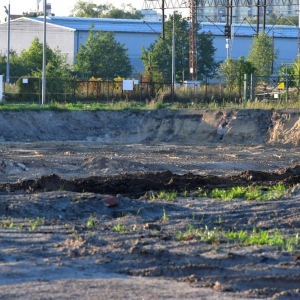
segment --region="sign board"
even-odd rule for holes
[[[186,80],[188,81],[183,81],[183,85],[184,89],[189,89],[198,90],[196,91],[200,90],[201,85],[200,81]]]
[[[123,80],[123,90],[133,90],[133,80]]]
[[[139,80],[134,80],[134,84],[136,85],[139,84]]]
[[[279,98],[279,94],[278,93],[274,93],[274,98],[277,99]]]
[[[28,84],[28,78],[23,78],[22,81],[23,84]]]
[[[278,84],[278,89],[284,89],[284,85],[285,87],[284,82],[282,82]]]
[[[3,75],[0,75],[0,102],[2,102],[3,98]]]

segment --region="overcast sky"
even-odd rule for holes
[[[11,14],[21,14],[24,12],[36,11],[37,5],[37,0],[0,0],[3,4],[3,6],[7,6],[10,1],[11,9]],[[51,3],[52,8],[52,12],[57,16],[69,16],[72,9],[77,1],[78,0],[47,0],[47,3]],[[103,4],[110,3],[114,5],[115,7],[120,8],[122,4],[132,4],[133,7],[139,10],[143,8],[144,0],[104,0],[93,0],[93,3],[98,4]],[[0,10],[0,14],[3,19],[4,14],[5,16],[4,8]],[[165,12],[167,16],[172,13],[172,9],[169,9]],[[184,9],[183,14],[188,13],[188,9]],[[158,11],[161,13],[161,10]],[[44,0],[42,0],[42,4]]]

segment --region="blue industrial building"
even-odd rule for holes
[[[128,50],[129,57],[134,68],[134,73],[139,75],[143,70],[143,65],[140,59],[142,46],[147,48],[159,38],[162,28],[162,22],[146,22],[142,20],[91,18],[57,17],[47,17],[47,44],[52,48],[59,48],[63,54],[67,55],[68,63],[73,63],[76,58],[80,45],[87,40],[91,26],[94,25],[94,30],[111,31],[115,33],[116,40],[125,46]],[[233,36],[229,43],[229,48],[226,48],[226,40],[223,33],[224,27],[224,23],[207,23],[201,23],[200,32],[210,32],[214,38],[214,47],[216,48],[215,59],[217,62],[225,60],[227,56],[234,58],[242,56],[247,57],[252,43],[252,39],[255,34],[256,26],[247,24],[234,24],[232,30]],[[279,50],[279,56],[274,65],[276,67],[283,63],[291,63],[297,58],[298,50],[298,28],[295,26],[266,26],[266,32],[274,37],[274,47]],[[18,53],[29,47],[33,39],[36,37],[41,41],[43,40],[43,17],[37,18],[27,18],[23,17],[11,21],[11,48]],[[7,22],[0,24],[0,51],[5,54],[7,50]]]

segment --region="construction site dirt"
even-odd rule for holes
[[[42,111],[1,112],[0,173],[0,299],[300,299],[300,243],[298,239],[300,227],[300,148],[300,113],[296,110],[236,110],[226,111],[229,121],[221,139],[216,130],[225,112],[193,110],[185,111],[158,110],[154,111],[102,111],[64,112]],[[286,188],[279,196],[268,200],[220,199],[208,196],[213,189],[228,190],[233,187],[259,186],[266,190],[279,184]],[[287,242],[270,244],[262,237],[255,243],[248,243],[231,235],[254,232],[280,237]],[[161,196],[162,192],[173,194],[173,199]]]

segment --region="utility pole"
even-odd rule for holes
[[[4,6],[6,14],[7,14],[7,21],[8,19],[7,26],[7,58],[6,75],[6,83],[10,84],[10,0],[7,9],[6,6]]]
[[[173,11],[173,22],[172,39],[172,101],[174,101],[174,93],[176,77],[175,72],[175,16],[177,11]]]
[[[189,43],[190,41],[189,48],[189,64],[190,76],[190,80],[197,80],[197,31],[198,27],[197,14],[197,0],[189,0],[190,10],[190,20],[189,39]]]
[[[42,104],[43,106],[46,102],[46,0],[44,0],[44,26],[43,43],[43,54],[42,79]]]

